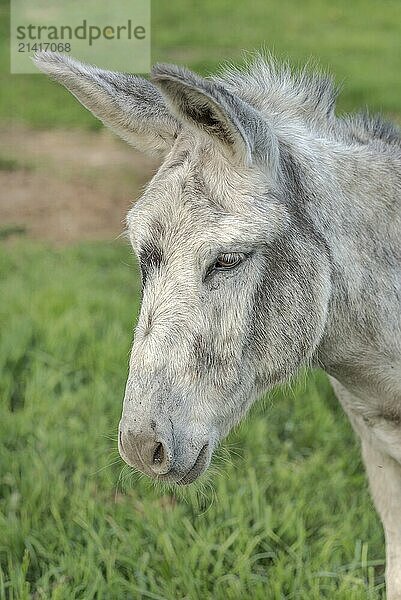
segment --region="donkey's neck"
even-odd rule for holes
[[[326,140],[316,140],[305,155],[305,187],[311,190],[310,201],[303,199],[303,208],[319,232],[325,239],[332,256],[332,293],[326,330],[315,358],[330,373],[345,383],[361,387],[379,385],[383,391],[383,380],[397,380],[396,390],[401,402],[401,147],[388,147],[376,143],[364,145],[347,145]]]

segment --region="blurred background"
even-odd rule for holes
[[[210,477],[193,489],[181,493],[157,488],[124,469],[116,450],[116,431],[122,403],[128,354],[139,303],[140,285],[135,262],[126,242],[120,240],[124,215],[158,165],[115,138],[63,89],[40,75],[9,75],[9,11],[8,2],[0,0],[0,493],[0,598],[72,598],[235,599],[246,598],[347,599],[383,598],[384,549],[381,528],[370,501],[356,441],[322,373],[301,377],[299,384],[275,392],[254,408],[248,420],[226,441]],[[176,0],[152,4],[152,60],[184,64],[204,74],[214,71],[224,60],[240,63],[243,52],[264,48],[299,66],[312,58],[332,73],[342,89],[338,104],[338,113],[367,107],[401,123],[401,4],[399,0],[304,0],[233,2],[226,0]]]

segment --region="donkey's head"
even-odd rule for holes
[[[269,387],[285,380],[311,359],[324,331],[330,290],[330,271],[326,248],[294,199],[294,172],[287,152],[273,126],[253,107],[221,85],[175,66],[158,66],[152,71],[153,83],[137,77],[100,70],[62,56],[44,53],[36,58],[39,67],[66,86],[92,112],[128,142],[145,151],[159,154],[165,161],[129,214],[127,221],[130,238],[141,267],[143,287],[142,305],[132,350],[119,435],[119,451],[126,462],[154,478],[183,484],[192,482],[208,467],[214,447],[246,413],[252,402]]]

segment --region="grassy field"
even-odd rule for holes
[[[109,241],[56,248],[23,238],[9,241],[10,228],[0,228],[0,600],[69,599],[242,600],[247,598],[269,600],[359,600],[384,598],[384,548],[381,528],[368,494],[357,442],[322,373],[314,373],[293,388],[280,390],[254,408],[249,418],[226,442],[209,476],[202,484],[176,494],[153,486],[123,468],[116,451],[116,429],[120,413],[132,330],[139,305],[139,279],[130,250],[124,244]],[[153,58],[185,64],[207,73],[223,59],[239,60],[242,52],[263,46],[298,63],[313,56],[344,85],[339,110],[351,110],[364,104],[398,118],[401,113],[401,64],[400,41],[401,4],[399,0],[364,0],[251,2],[175,0],[171,3],[153,2]],[[60,127],[98,129],[98,123],[62,89],[40,77],[8,75],[8,2],[0,0],[0,122],[39,128]],[[0,171],[19,170],[18,160],[0,155]]]

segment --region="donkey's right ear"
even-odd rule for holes
[[[63,85],[88,109],[107,126],[123,139],[145,153],[163,157],[171,148],[180,128],[179,122],[169,111],[162,95],[155,86],[145,79],[132,75],[104,70],[80,62],[62,54],[47,52],[38,52],[33,59],[38,68]]]

